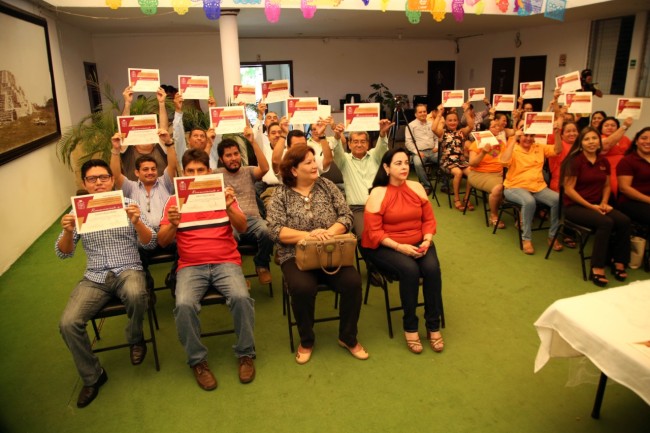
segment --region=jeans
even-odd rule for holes
[[[436,331],[440,329],[442,309],[441,310],[442,300],[441,292],[442,286],[440,265],[437,256],[435,245],[432,243],[426,254],[420,258],[416,259],[381,245],[376,249],[363,249],[364,254],[379,270],[384,269],[398,277],[400,296],[403,309],[403,327],[405,332],[418,332],[418,319],[416,312],[419,290],[419,278],[423,279],[424,315],[426,330],[431,331]]]
[[[423,165],[423,162],[438,163],[438,153],[433,151],[432,149],[425,149],[420,151],[423,155],[421,159],[418,155],[413,155],[413,162],[414,168],[420,182],[426,188],[433,189]]]
[[[504,195],[507,200],[521,205],[522,240],[530,241],[532,238],[532,223],[536,208],[536,202],[542,203],[550,207],[551,213],[551,223],[548,234],[548,238],[553,238],[558,230],[559,224],[559,194],[549,188],[545,188],[538,192],[533,193],[521,188],[505,188]]]
[[[240,266],[233,263],[222,263],[220,264],[209,264],[184,267],[177,272],[176,299],[176,305],[173,311],[179,339],[185,350],[188,357],[188,365],[193,366],[207,358],[207,348],[201,343],[199,314],[201,309],[200,301],[210,286],[214,287],[217,291],[227,298],[227,304],[233,318],[235,332],[238,337],[237,343],[233,347],[237,357],[249,356],[255,357],[254,328],[254,301],[249,295],[248,289]]]
[[[117,275],[109,273],[104,284],[91,281],[84,277],[77,285],[71,294],[60,321],[59,326],[62,337],[71,353],[79,374],[85,386],[90,386],[96,383],[101,373],[101,368],[99,360],[92,350],[86,327],[87,322],[115,295],[125,304],[129,320],[125,329],[127,344],[135,344],[143,341],[143,320],[147,307],[148,295],[146,290],[145,275],[144,271],[128,269]]]
[[[247,231],[243,233],[239,233],[233,229],[235,238],[242,243],[249,243],[256,242],[258,250],[254,258],[254,263],[256,267],[263,267],[269,269],[270,265],[270,258],[273,252],[274,243],[270,240],[268,226],[266,220],[256,217],[247,216]]]

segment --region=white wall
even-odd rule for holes
[[[523,56],[547,55],[547,60],[544,97],[544,107],[552,98],[556,76],[585,68],[587,61],[591,21],[581,21],[568,24],[557,24],[533,28],[520,29],[521,46],[517,48],[515,44],[516,31],[511,31],[465,39],[460,42],[460,51],[457,66],[457,81],[459,88],[486,87],[486,93],[490,93],[492,58],[516,57],[515,70],[515,93],[517,93],[519,66],[519,58]],[[644,30],[646,26],[645,13],[637,14],[630,59],[637,59],[637,65],[640,65],[642,45],[641,40],[644,36]],[[612,116],[615,111],[616,100],[622,95],[605,95],[601,98],[594,98],[593,111],[602,110]],[[650,98],[644,98],[644,111],[641,118],[634,123],[627,135],[632,138],[636,131],[650,124]],[[637,74],[640,66],[633,70],[628,70],[625,97],[634,97],[638,78]],[[559,67],[560,54],[567,54],[566,67]]]
[[[0,225],[2,229],[3,247],[0,256],[0,274],[4,273],[11,265],[52,223],[69,205],[69,197],[75,192],[75,184],[71,174],[56,158],[56,143],[51,143],[29,154],[0,167],[0,204]],[[81,106],[74,92],[69,95],[66,83],[68,77],[67,72],[74,69],[66,57],[61,54],[60,31],[55,21],[48,18],[48,25],[58,106],[62,129],[71,123],[71,106]],[[90,37],[67,40],[65,52],[82,51]],[[33,14],[40,15],[39,11],[33,4],[15,0],[8,3]]]

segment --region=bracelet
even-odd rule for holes
[[[114,155],[120,155],[120,151],[111,150],[111,153]]]
[[[324,140],[328,137],[324,136],[321,136],[320,135],[319,140]]]
[[[628,129],[627,125],[624,125],[620,128],[624,128],[622,129],[626,130]]]
[[[163,144],[167,147],[170,147],[174,145],[175,143],[175,139],[173,138],[172,137],[171,142],[167,143],[165,143]]]
[[[286,136],[280,135],[280,138],[282,138],[286,140]]]

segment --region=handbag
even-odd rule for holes
[[[643,238],[635,236],[631,236],[631,250],[629,266],[632,269],[636,269],[640,268],[643,263],[644,253],[645,255],[646,240]]]
[[[298,242],[295,247],[295,258],[298,269],[302,271],[320,269],[324,272],[330,275],[334,275],[344,266],[352,266],[354,262],[357,240],[355,236],[350,233],[340,235],[336,235],[332,238],[324,241],[318,240],[304,239]]]

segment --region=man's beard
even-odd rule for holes
[[[228,172],[232,173],[236,173],[241,168],[241,164],[239,164],[235,167],[237,168],[232,168],[229,166],[225,166],[225,168]]]

